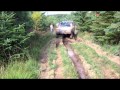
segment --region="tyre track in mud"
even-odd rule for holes
[[[54,70],[51,70],[49,65],[48,58],[48,53],[47,49],[53,47],[54,49],[53,44],[55,44],[55,39],[51,39],[53,40],[50,40],[46,46],[44,47],[42,51],[44,52],[40,55],[40,66],[39,75],[39,79],[54,79],[55,74],[54,76]]]
[[[55,79],[64,79],[64,75],[63,74],[64,70],[63,66],[62,57],[60,53],[60,51],[61,50],[57,49],[57,57],[58,55],[56,62],[55,62],[57,66],[56,70],[55,71]]]
[[[111,59],[109,55],[107,55],[107,52],[103,51],[100,47],[100,46],[95,44],[95,43],[93,43],[87,40],[83,40],[82,38],[77,38],[82,41],[82,43],[86,44],[88,46],[91,47],[92,49],[95,50],[96,53],[100,55],[102,55],[108,58],[110,61],[112,61],[118,65],[119,65],[119,59],[118,59],[119,57],[118,56],[113,56]],[[118,73],[117,74],[115,70],[112,69],[110,69],[110,67],[101,67],[102,71],[103,72],[104,76],[105,79],[111,78],[110,79],[119,78],[120,77]],[[76,43],[75,41],[72,41]],[[89,74],[90,76],[92,75]],[[90,73],[88,72],[88,73]],[[103,53],[102,53],[103,52]],[[117,57],[117,58],[116,58]],[[85,67],[86,68],[86,67]],[[89,71],[89,70],[88,70]],[[93,71],[92,71],[93,72]]]
[[[72,43],[73,42],[69,40],[65,37],[63,38],[62,39],[63,45],[66,47],[68,55],[72,61],[76,70],[78,74],[78,78],[81,79],[86,79],[90,78],[87,73],[86,73],[82,63],[82,61],[76,53],[75,53],[73,48],[71,47],[70,42]]]

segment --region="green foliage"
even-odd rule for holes
[[[90,14],[86,11],[76,11],[78,12],[74,12],[73,14],[75,17],[74,16],[74,21],[77,23],[78,27],[79,30],[84,31],[91,31],[90,28],[91,23],[92,25],[92,20],[94,20],[94,18],[93,14],[90,13]]]
[[[17,14],[14,12],[6,12],[2,11],[1,13],[0,11],[0,57],[4,58],[6,60],[10,59],[12,56],[13,55],[17,54],[22,53],[22,51],[26,46],[25,47],[25,42],[29,39],[31,35],[30,35],[31,33],[26,34],[25,28],[25,24],[17,24],[16,21],[17,21],[15,15]]]
[[[46,31],[48,28],[50,24],[49,21],[48,17],[43,14],[45,13],[41,14],[40,27],[41,30]]]
[[[105,29],[104,28],[105,33],[106,41],[112,44],[118,44],[120,41],[120,22],[116,22],[118,23],[113,23]]]
[[[34,23],[32,19],[31,18],[32,12],[30,11],[15,11],[15,16],[14,16],[16,20],[15,24],[16,23],[19,24],[23,24],[24,23],[25,24],[25,28],[26,30],[32,28],[33,28],[33,23]]]
[[[114,22],[110,24],[112,25],[109,25],[105,30],[104,28],[105,34],[106,39],[107,37],[106,41],[112,44],[119,44],[120,40],[120,15],[119,17],[120,13],[120,12],[116,12],[114,15]]]
[[[26,61],[19,61],[21,62],[16,61],[9,63],[6,68],[2,67],[0,69],[0,78],[3,79],[37,79],[38,77],[38,69],[39,71],[38,62],[35,60],[30,60]]]
[[[113,28],[115,27],[116,29],[117,24],[114,24],[115,18],[114,17],[115,11],[101,11],[100,14],[100,16],[95,19],[97,20],[94,20],[92,26],[91,25],[92,30],[94,33],[95,39],[96,41],[102,43],[100,44],[108,43],[112,43],[116,42],[114,35],[115,36],[119,36],[113,31],[117,31]]]
[[[34,28],[35,30],[39,30],[40,28],[40,21],[42,17],[41,18],[41,13],[37,11],[34,11],[31,16],[32,19],[34,23]]]
[[[84,11],[76,11],[78,12],[74,12],[73,14],[75,17],[74,16],[74,20],[78,25],[78,29],[82,31],[84,31],[93,32],[94,34],[94,39],[95,41],[100,43],[101,44],[118,44],[120,41],[120,12],[118,11],[90,11],[92,12]]]

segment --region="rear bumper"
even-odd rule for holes
[[[71,30],[57,30],[56,33],[61,34],[71,34]]]

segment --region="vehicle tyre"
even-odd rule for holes
[[[77,40],[78,32],[77,30],[75,33],[74,31],[74,39]]]
[[[60,35],[56,34],[56,38],[60,37],[58,36]]]
[[[73,31],[72,33],[71,31],[70,39],[73,39],[74,35]]]
[[[77,40],[77,34],[75,34],[74,39]]]

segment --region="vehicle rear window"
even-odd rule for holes
[[[70,27],[70,23],[60,23],[60,26],[65,26]]]

